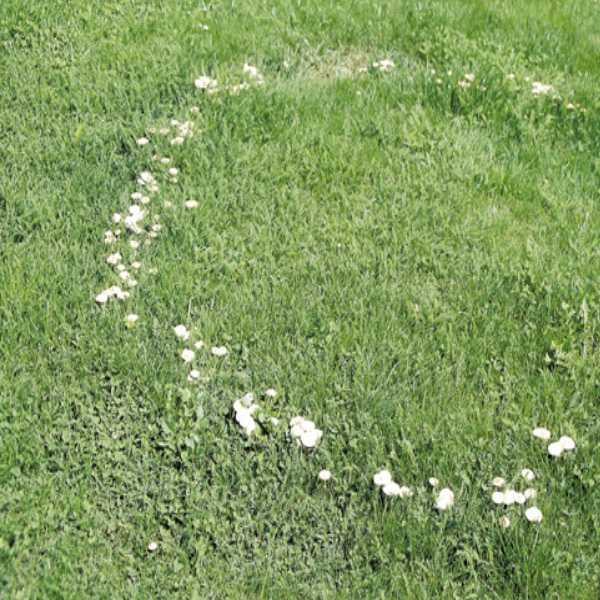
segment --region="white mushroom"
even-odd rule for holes
[[[392,481],[381,487],[383,493],[387,496],[399,496],[401,493],[401,489],[399,485]]]
[[[562,443],[558,442],[553,442],[555,443],[551,443],[548,447],[548,452],[551,456],[556,457],[560,457],[564,449]]]
[[[328,469],[324,469],[320,471],[318,475],[318,479],[324,482],[327,482],[331,477],[331,473]]]
[[[300,437],[300,441],[302,445],[306,448],[312,448],[316,446],[318,442],[321,438],[323,434],[322,430],[318,429],[315,429],[308,432],[304,431]]]
[[[193,361],[195,357],[195,353],[192,350],[188,349],[184,349],[181,354],[181,359],[182,357],[183,361],[188,363]]]
[[[374,475],[373,478],[374,484],[381,487],[388,484],[392,481],[392,477],[390,472],[386,470],[382,470]]]
[[[436,502],[436,507],[440,510],[445,510],[451,507],[454,503],[454,493],[448,488],[444,488],[439,492]]]
[[[307,420],[303,420],[301,424],[300,425],[303,431],[308,433],[313,431],[317,428],[314,422]]]
[[[542,427],[538,427],[538,428],[533,429],[532,433],[534,437],[544,440],[549,440],[551,436],[551,432],[547,429]]]
[[[531,507],[525,511],[525,515],[528,521],[534,523],[538,523],[542,521],[543,517],[542,512],[536,507]]]
[[[572,438],[571,438],[567,436],[564,436],[559,439],[559,442],[562,446],[563,450],[570,451],[570,450],[574,450],[576,446]]]
[[[504,493],[502,492],[497,491],[492,494],[492,500],[495,504],[499,505],[504,503]]]
[[[532,481],[535,479],[535,475],[531,469],[526,468],[521,471],[521,473],[522,477],[527,481]]]

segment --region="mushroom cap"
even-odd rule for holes
[[[301,424],[300,425],[303,431],[306,432],[310,432],[315,430],[316,426],[314,422],[309,420],[303,420]]]
[[[534,523],[538,523],[542,521],[543,517],[542,512],[536,507],[531,507],[525,511],[525,515],[528,521]]]
[[[236,421],[241,427],[245,429],[253,425],[256,426],[255,422],[250,413],[246,408],[245,410],[241,410],[237,411],[236,416]]]
[[[387,496],[401,496],[401,490],[400,486],[396,483],[392,481],[391,481],[382,487],[383,493]]]
[[[532,470],[528,468],[524,468],[521,472],[522,477],[527,481],[531,481],[535,479],[535,475]]]
[[[329,480],[331,477],[331,473],[328,469],[324,469],[320,471],[318,475],[318,479],[325,482]]]
[[[450,507],[454,504],[454,493],[448,488],[444,488],[439,492],[436,502],[436,508],[441,510],[445,510]]]
[[[386,470],[382,470],[374,475],[373,478],[374,484],[381,487],[388,484],[392,481],[392,477],[390,472]]]
[[[562,453],[564,449],[562,443],[558,442],[553,442],[555,443],[551,443],[548,447],[548,452],[551,456],[555,457],[559,457]]]
[[[576,446],[575,445],[574,440],[568,436],[563,436],[559,439],[559,443],[562,444],[563,450],[574,450]]]
[[[311,448],[315,447],[318,442],[321,438],[323,434],[322,430],[315,429],[308,432],[304,431],[300,437],[301,444],[306,448]]]
[[[551,436],[551,432],[547,429],[542,427],[538,427],[534,429],[533,428],[532,435],[535,437],[539,439],[545,440],[549,440]]]
[[[502,492],[497,491],[492,493],[492,500],[495,504],[499,505],[504,503],[504,493]]]
[[[195,357],[195,353],[190,349],[184,349],[181,354],[181,358],[186,362],[190,362],[194,360]]]

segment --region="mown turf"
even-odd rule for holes
[[[0,597],[6,598],[597,598],[600,591],[600,486],[599,377],[600,15],[594,2],[253,2],[129,1],[41,3],[5,0],[0,6]],[[115,281],[102,237],[114,212],[126,213],[140,171],[160,172],[151,155],[169,156],[180,171],[178,184],[164,184],[150,209],[161,214],[162,231],[153,245],[142,250],[139,283],[128,302],[97,306],[94,296]],[[275,434],[248,443],[230,412],[234,399],[269,388],[279,391],[271,406],[282,422]],[[542,524],[527,524],[521,508],[501,509],[490,502],[492,477],[502,475],[518,486],[522,467],[534,469]],[[200,351],[196,366],[210,383],[189,387],[173,325],[195,326],[208,346],[228,346],[224,360]],[[266,84],[237,94],[203,95],[193,80],[206,73],[225,85],[241,82],[244,62],[257,66]],[[143,149],[134,140],[174,119],[193,119],[202,132],[177,148],[158,135]],[[312,419],[326,432],[317,450],[303,454],[289,438],[287,423],[297,413]],[[539,424],[575,440],[578,451],[552,461],[530,431]],[[413,499],[383,502],[371,479],[383,467],[414,491]],[[454,508],[437,512],[426,480],[433,475],[457,494]],[[389,73],[357,70],[385,57],[397,65]],[[555,93],[536,98],[530,93],[533,80],[553,85]],[[322,467],[334,473],[326,488],[315,477]],[[123,322],[129,312],[141,315],[134,328]],[[506,532],[497,523],[504,513],[513,521]],[[182,207],[188,198],[200,202],[195,212]],[[475,75],[470,88],[460,87],[466,73]]]

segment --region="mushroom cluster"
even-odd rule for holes
[[[275,427],[278,423],[278,418],[269,416],[261,405],[255,403],[255,399],[253,393],[247,393],[244,397],[234,402],[233,407],[235,414],[236,421],[249,437],[254,433],[258,433],[262,425],[263,429],[268,424]]]
[[[573,439],[567,436],[562,436],[558,441],[553,443],[549,444],[548,449],[548,453],[552,456],[557,458],[561,456],[563,452],[575,450],[576,447]]]
[[[576,449],[575,441],[570,436],[561,436],[558,441],[549,444],[547,450],[549,455],[556,458],[560,457],[565,451],[572,451]],[[535,427],[532,432],[533,436],[544,441],[549,441],[552,436],[551,432],[547,429],[542,427]]]
[[[380,488],[384,496],[406,498],[411,497],[413,494],[412,490],[406,486],[401,486],[392,480],[392,476],[390,472],[386,470],[382,470],[373,476],[373,481],[376,486]]]
[[[249,437],[257,430],[258,425],[253,416],[257,412],[260,410],[260,406],[254,403],[254,394],[248,393],[241,399],[234,402],[233,407],[235,414],[236,421],[245,431]]]
[[[290,433],[292,438],[296,439],[298,446],[310,449],[315,447],[321,439],[323,435],[323,431],[317,428],[314,422],[306,419],[301,416],[296,416],[290,420]]]
[[[506,488],[502,491],[494,491],[491,496],[492,502],[497,505],[507,507],[514,505],[525,505],[528,501],[533,500],[537,497],[537,491],[533,488],[528,488],[521,492],[514,489],[506,487],[506,480],[502,477],[497,477],[492,480],[492,485],[497,488]],[[525,511],[525,515],[528,520],[532,522],[541,522],[541,511],[535,507],[531,507]],[[521,478],[526,482],[530,482],[535,479],[535,475],[533,471],[528,468],[521,469]],[[500,525],[504,528],[510,527],[510,518],[504,514],[499,520]],[[530,518],[531,515],[537,515],[538,511],[540,515],[539,520]]]

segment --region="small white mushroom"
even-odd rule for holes
[[[555,443],[551,443],[548,447],[548,452],[551,456],[556,457],[560,457],[564,449],[562,444],[559,442],[553,442]]]
[[[504,493],[502,492],[497,491],[492,494],[492,500],[495,504],[499,505],[504,503]]]
[[[181,358],[182,358],[184,362],[188,363],[193,361],[195,357],[195,353],[190,349],[184,349],[181,354]]]
[[[534,523],[538,523],[542,521],[543,517],[542,512],[536,507],[531,507],[525,511],[525,515],[528,521]]]
[[[563,449],[567,451],[574,450],[576,446],[573,439],[567,436],[564,436],[559,439],[559,443],[562,445]]]
[[[374,475],[373,478],[374,484],[381,487],[388,484],[392,481],[392,477],[390,472],[386,470],[382,470]]]
[[[401,495],[401,489],[399,485],[392,481],[381,487],[383,493],[387,496],[391,496],[395,497]]]
[[[195,370],[190,371],[190,372],[187,377],[188,382],[194,383],[195,382],[200,378],[200,373],[199,371],[194,369]]]
[[[300,425],[303,431],[308,433],[314,431],[316,428],[315,422],[307,420],[303,420],[303,421]]]
[[[521,473],[522,477],[527,481],[532,481],[535,479],[535,475],[531,469],[526,468],[521,471]]]
[[[440,510],[445,510],[451,507],[454,503],[454,493],[448,488],[444,488],[439,492],[436,502],[436,507]]]
[[[324,469],[320,471],[318,475],[318,479],[324,482],[327,482],[331,477],[331,473],[328,469]]]
[[[535,437],[542,440],[549,440],[551,436],[551,434],[549,430],[545,428],[541,427],[540,427],[533,429],[532,433],[534,437]]]
[[[250,426],[254,423],[254,420],[248,409],[245,409],[236,411],[236,421],[242,428],[246,428]]]
[[[493,486],[496,487],[502,487],[506,484],[506,480],[502,477],[495,477],[492,481]]]
[[[315,447],[321,438],[323,434],[322,430],[318,429],[315,429],[308,432],[304,431],[300,437],[300,441],[302,445],[306,448],[311,448]]]

